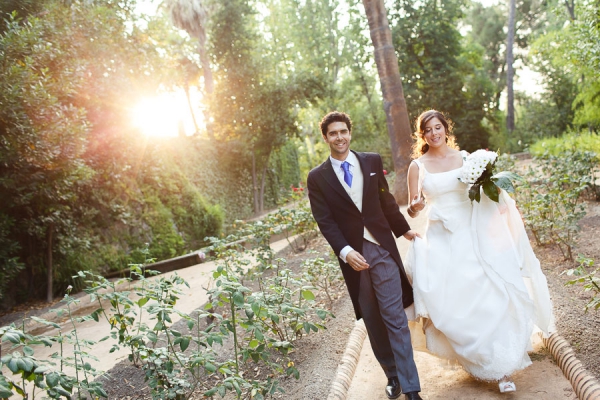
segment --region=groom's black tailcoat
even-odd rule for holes
[[[383,248],[387,250],[397,263],[400,272],[404,307],[410,306],[413,302],[413,292],[403,267],[395,239],[411,229],[401,213],[384,177],[382,160],[379,154],[354,152],[359,161],[364,181],[363,185],[362,214],[358,209],[340,182],[334,171],[329,156],[324,163],[309,172],[307,182],[308,193],[313,215],[322,233],[332,248],[335,254],[339,256],[341,250],[348,245],[362,254],[364,227],[373,235]],[[362,318],[358,301],[361,272],[356,271],[338,257],[339,262],[353,304],[357,319]]]

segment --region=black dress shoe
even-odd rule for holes
[[[399,381],[397,377],[393,377],[388,379],[388,382],[385,391],[388,398],[389,399],[397,399],[401,394],[401,387]]]
[[[423,399],[419,396],[419,392],[418,392],[414,391],[416,392],[411,392],[405,393],[405,399],[408,400],[421,400]]]

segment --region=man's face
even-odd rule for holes
[[[332,157],[339,160],[345,160],[349,152],[351,138],[351,134],[345,122],[333,122],[328,125],[327,130],[327,134],[323,136],[326,143],[328,143]]]

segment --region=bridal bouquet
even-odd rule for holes
[[[498,188],[506,190],[508,192],[514,192],[514,188],[512,180],[520,178],[514,173],[506,171],[495,173],[495,163],[498,156],[496,152],[485,150],[478,150],[465,157],[459,180],[464,183],[470,184],[469,195],[470,200],[480,202],[481,198],[481,187],[483,191],[492,201],[499,202],[499,192]]]

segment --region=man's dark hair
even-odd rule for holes
[[[329,124],[336,122],[342,122],[346,123],[349,131],[351,132],[352,128],[352,123],[350,117],[346,114],[342,112],[334,111],[324,116],[320,123],[320,128],[323,136],[327,136],[327,129]]]

